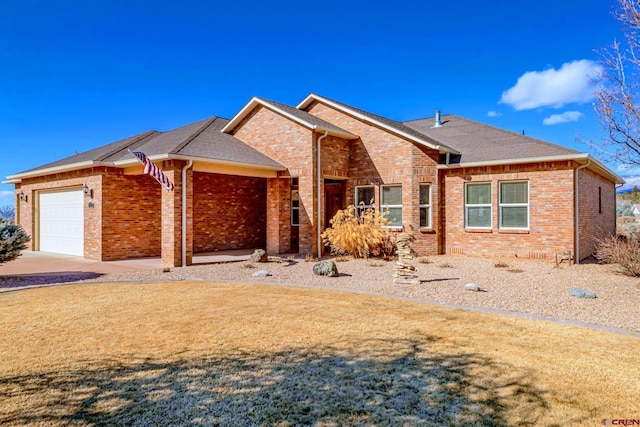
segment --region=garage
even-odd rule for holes
[[[52,192],[44,192],[39,194],[39,251],[80,256],[84,256],[84,194],[82,189],[68,191]]]

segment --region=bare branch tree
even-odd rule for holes
[[[599,144],[591,143],[591,145],[611,160],[628,166],[640,165],[640,101],[639,97],[640,59],[640,5],[637,0],[618,0],[619,8],[616,13],[616,17],[623,25],[623,33],[626,41],[622,46],[616,39],[612,46],[598,51],[602,67],[602,72],[596,79],[597,89],[595,95],[594,107],[600,122],[607,133],[607,137]]]
[[[14,207],[10,205],[6,205],[4,206],[0,206],[0,219],[14,219],[15,211]]]

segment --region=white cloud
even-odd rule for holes
[[[583,118],[583,113],[576,111],[568,111],[561,114],[554,114],[542,120],[544,125],[553,125],[578,121],[582,116]]]
[[[593,97],[594,88],[591,79],[595,77],[602,72],[602,67],[594,61],[588,60],[578,60],[564,64],[557,70],[552,68],[542,71],[530,71],[525,73],[520,77],[515,85],[503,93],[499,103],[511,105],[517,110],[526,110],[541,107],[548,107],[559,108],[570,103],[582,103],[589,102]]]
[[[640,189],[640,176],[624,176],[623,174],[622,178],[627,182],[625,184],[619,187],[617,187],[617,191],[618,193],[631,191],[633,187],[638,186]]]
[[[499,117],[503,115],[502,113],[493,110],[489,110],[487,114],[487,117]]]

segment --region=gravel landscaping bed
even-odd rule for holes
[[[640,333],[640,279],[622,275],[616,266],[591,263],[569,266],[523,260],[508,260],[473,258],[450,255],[442,255],[414,260],[420,281],[420,285],[393,284],[393,261],[353,259],[337,263],[340,277],[315,276],[312,271],[313,263],[300,259],[284,259],[280,262],[257,263],[237,262],[175,268],[168,272],[157,270],[105,275],[82,281],[83,283],[102,282],[205,281],[226,281],[319,287],[355,291],[445,304],[519,313],[597,325]],[[570,287],[579,287],[594,292],[598,298],[577,298],[568,294]],[[463,287],[469,283],[478,284],[483,289],[479,292],[467,291]],[[257,270],[267,270],[270,275],[265,277],[254,277]],[[21,285],[33,285],[26,280]]]

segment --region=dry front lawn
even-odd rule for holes
[[[339,291],[273,286],[202,282],[181,283],[72,285],[0,294],[0,425],[211,425],[236,426],[483,425],[598,425],[602,419],[640,419],[640,339],[559,324],[459,310]]]

